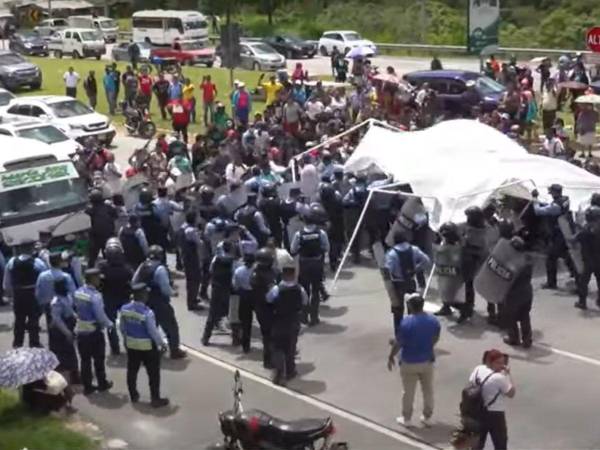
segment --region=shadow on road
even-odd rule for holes
[[[162,369],[170,371],[182,371],[186,369],[190,363],[190,358],[189,356],[186,358],[174,360],[167,357],[163,357],[161,365]]]
[[[104,392],[102,393],[95,393],[87,397],[88,401],[93,404],[101,408],[108,409],[119,409],[129,402],[128,396],[124,394],[115,394],[108,392]]]
[[[159,408],[154,408],[148,403],[143,402],[139,402],[132,405],[133,409],[143,414],[144,414],[156,417],[166,417],[174,415],[179,410],[179,406],[175,405],[169,405],[165,407]]]
[[[348,307],[346,306],[332,307],[326,304],[324,305],[322,304],[320,308],[320,314],[322,317],[333,318],[340,317],[344,315],[348,312]]]
[[[327,322],[322,322],[315,326],[306,328],[303,333],[312,334],[336,334],[344,332],[348,327],[343,325],[335,324]]]
[[[325,382],[317,380],[307,380],[298,378],[289,382],[287,386],[292,389],[301,393],[309,395],[317,395],[325,392],[327,388],[327,384]]]

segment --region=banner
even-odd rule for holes
[[[500,0],[469,0],[468,23],[468,52],[478,54],[489,54],[493,53],[497,50],[499,41],[500,6],[499,4]]]

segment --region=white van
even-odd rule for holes
[[[58,31],[52,35],[48,43],[48,50],[52,52],[56,58],[62,58],[63,55],[70,55],[75,59],[90,57],[95,57],[98,61],[106,51],[106,46],[103,37],[98,31],[91,29],[68,28]]]
[[[90,15],[86,16],[82,15],[80,16],[70,16],[68,19],[68,23],[70,27],[74,28],[95,29],[101,34],[106,42],[117,42],[119,28],[117,22],[113,19],[106,17],[95,17]]]
[[[194,40],[207,41],[208,37],[208,23],[206,17],[200,13],[195,11],[155,10],[146,10],[135,12],[132,17],[133,37],[133,42],[140,42],[144,41],[157,45],[172,45],[176,39],[182,40]]]
[[[40,231],[51,232],[53,236],[52,247],[59,247],[64,243],[68,242],[84,249],[87,241],[87,232],[90,228],[90,220],[85,211],[88,200],[86,181],[80,176],[71,160],[66,159],[53,151],[50,146],[34,140],[14,137],[0,136],[0,145],[5,151],[0,152],[0,232],[6,243],[11,247],[38,237]],[[11,152],[11,148],[16,148],[19,152]]]

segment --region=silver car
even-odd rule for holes
[[[262,42],[242,41],[240,44],[240,66],[244,68],[260,71],[274,71],[279,69],[286,68],[286,58],[277,52],[274,48],[267,44]]]
[[[130,42],[122,42],[124,43],[115,44],[112,49],[111,56],[114,61],[130,61],[129,50]],[[137,44],[140,50],[140,55],[139,60],[143,62],[149,61],[152,48],[151,44],[147,42],[138,42]]]

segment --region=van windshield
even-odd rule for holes
[[[52,103],[49,105],[58,118],[62,118],[73,117],[83,115],[90,114],[94,112],[93,110],[83,103],[77,100],[68,100]]]
[[[98,41],[102,40],[102,38],[98,32],[90,31],[83,31],[85,32],[80,32],[81,37],[83,41]]]
[[[107,20],[103,20],[99,22],[101,28],[104,29],[113,29],[117,27],[117,24],[115,20],[109,19]]]

